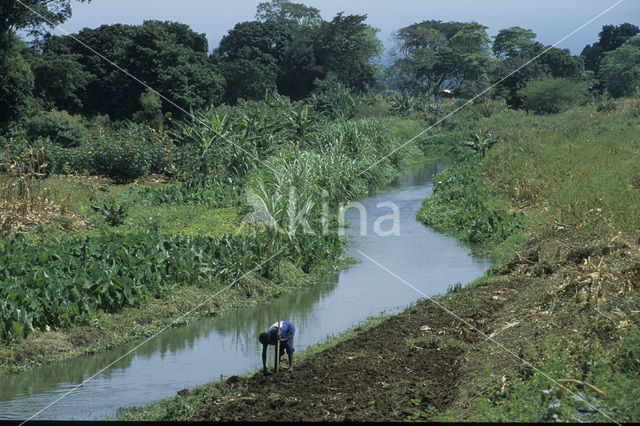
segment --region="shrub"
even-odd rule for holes
[[[104,138],[92,146],[90,155],[91,169],[93,173],[106,176],[112,178],[118,183],[129,182],[136,179],[157,171],[161,170],[162,158],[162,151],[154,145],[142,140],[133,140],[126,138],[122,139],[116,136]]]
[[[164,126],[165,116],[162,112],[162,99],[158,94],[149,89],[148,89],[140,96],[139,100],[141,109],[132,116],[134,121],[146,124],[155,129],[162,130]],[[170,114],[166,113],[168,117]]]
[[[80,173],[87,172],[90,166],[88,153],[86,147],[82,146],[70,148],[64,148],[59,145],[54,143],[49,140],[42,140],[34,145],[38,148],[42,148],[44,153],[44,160],[47,165],[45,172],[48,174],[68,174],[73,172]]]
[[[528,83],[526,87],[517,92],[522,99],[524,109],[533,111],[540,114],[550,114],[562,112],[571,106],[584,103],[587,99],[587,94],[578,84],[568,79],[562,78],[547,78],[549,79],[538,80]]]
[[[121,128],[106,135],[102,135],[97,141],[93,141],[87,144],[88,168],[91,173],[102,175],[112,178],[119,183],[128,182],[149,174],[163,172],[166,165],[164,160],[171,156],[166,154],[169,144],[165,134],[157,132],[142,125],[129,122]]]
[[[491,99],[485,99],[481,101],[474,102],[472,108],[473,109],[481,113],[485,117],[490,117],[494,115],[504,111],[508,109],[507,102],[502,98],[493,100]]]
[[[597,104],[596,108],[598,112],[601,112],[606,114],[615,111],[617,107],[615,100],[612,99],[608,97],[603,97]]]
[[[82,143],[86,135],[86,130],[82,124],[65,112],[52,111],[48,113],[42,113],[31,118],[27,124],[28,137],[37,138],[41,137],[48,138],[53,142],[64,148],[77,147]]]
[[[331,120],[347,120],[354,117],[357,112],[359,104],[359,99],[348,89],[338,85],[326,88],[323,87],[312,93],[308,100],[313,111],[319,112]]]

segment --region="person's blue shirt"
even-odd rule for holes
[[[280,331],[282,339],[287,340],[294,336],[295,332],[295,327],[291,322],[287,321],[280,321]],[[277,332],[278,323],[275,323],[268,329],[267,333]]]

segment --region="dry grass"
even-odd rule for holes
[[[10,161],[9,154],[5,152],[5,157],[8,171],[5,175],[0,176],[0,232],[19,233],[27,233],[38,227],[47,226],[64,231],[71,231],[90,227],[90,221],[67,210],[64,200],[59,206],[50,200],[50,189],[42,185],[41,181],[46,175],[45,171],[47,166],[44,160],[44,152],[40,150],[29,149],[24,153],[27,164],[26,168],[20,164]]]

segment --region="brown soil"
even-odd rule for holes
[[[373,420],[380,421],[403,420],[412,414],[418,406],[423,409],[432,406],[441,411],[449,407],[458,395],[465,346],[477,343],[481,336],[473,329],[427,299],[410,309],[358,334],[355,338],[340,342],[332,348],[306,358],[291,371],[285,371],[276,376],[255,375],[249,378],[233,377],[227,381],[227,387],[239,389],[242,396],[235,398],[218,398],[205,405],[193,416],[192,420],[227,420],[340,421],[349,420],[360,421]],[[455,313],[482,332],[490,332],[491,319],[505,303],[503,298],[493,298],[498,291],[502,295],[512,295],[526,282],[514,279],[477,287],[475,296],[484,302],[477,304],[470,303]]]

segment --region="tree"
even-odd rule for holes
[[[629,39],[620,47],[610,52],[606,53],[600,67],[602,81],[604,86],[612,96],[617,97],[638,95],[640,92],[640,36],[636,36]]]
[[[279,67],[279,74],[276,81],[279,92],[296,100],[304,98],[310,94],[314,88],[314,80],[320,75],[316,70],[316,62],[314,54],[314,47],[309,34],[303,34],[299,37],[296,37],[283,51],[283,57]]]
[[[343,16],[343,13],[338,13],[331,22],[324,21],[313,29],[313,42],[316,65],[321,80],[333,73],[339,82],[349,88],[364,92],[376,84],[376,70],[371,60],[382,53],[382,44],[375,34],[379,31],[364,23],[367,15],[351,15]]]
[[[261,99],[265,97],[266,90],[276,90],[276,80],[278,72],[277,64],[273,56],[265,53],[256,48],[245,46],[236,53],[233,60],[221,62],[221,67],[227,86],[224,98],[226,102],[233,104],[239,99]]]
[[[610,25],[604,25],[599,35],[599,40],[591,45],[586,45],[581,54],[585,59],[585,68],[594,72],[598,75],[600,68],[600,64],[604,57],[606,52],[614,51],[632,37],[640,34],[640,28],[635,25],[625,23],[618,26]]]
[[[583,58],[579,56],[572,56],[568,49],[549,48],[538,42],[534,41],[536,35],[533,31],[517,27],[500,30],[494,41],[493,53],[502,60],[494,70],[492,80],[499,83],[495,89],[495,93],[505,99],[510,106],[516,108],[522,106],[521,90],[525,88],[529,82],[551,78],[566,78],[578,83],[585,79]]]
[[[60,24],[71,16],[71,0],[20,0],[1,0],[0,5],[0,127],[5,127],[8,123],[21,117],[27,110],[32,99],[32,92],[34,85],[34,78],[28,63],[21,51],[25,45],[14,35],[18,30],[25,30],[31,35],[38,35],[43,33],[45,27]]]
[[[131,31],[123,50],[123,57],[119,63],[133,75],[142,80],[165,97],[172,101],[177,107],[168,102],[163,103],[163,111],[182,118],[186,111],[208,108],[211,104],[221,102],[224,84],[217,67],[208,60],[208,43],[205,34],[197,34],[186,25],[174,22],[146,21],[142,25],[131,27]],[[134,93],[141,94],[146,89],[136,82]],[[131,110],[127,111],[127,116],[138,108],[135,104]]]
[[[172,22],[146,21],[141,25],[104,25],[95,29],[84,29],[72,37],[46,37],[43,43],[43,58],[59,56],[74,60],[82,71],[92,76],[79,97],[86,114],[106,114],[115,119],[130,118],[139,108],[139,100],[146,88],[123,72],[86,49],[73,38],[78,39],[98,51],[132,75],[144,82],[180,107],[176,108],[169,102],[162,103],[163,112],[179,117],[184,116],[184,111],[201,109],[221,100],[224,88],[224,81],[217,65],[209,60],[206,35],[193,32],[187,25]],[[58,75],[58,80],[64,80],[64,75]]]
[[[33,76],[28,64],[24,59],[21,52],[25,45],[16,36],[10,35],[5,47],[4,51],[0,57],[0,129],[3,129],[11,122],[18,119],[26,114],[32,101],[33,80]]]
[[[428,94],[436,95],[446,88],[469,94],[476,92],[488,81],[488,72],[493,63],[490,53],[490,40],[486,32],[486,27],[477,23],[445,22],[431,20],[411,25],[401,29],[393,35],[397,44],[395,52],[394,73],[399,77],[398,86],[415,94]]]
[[[25,29],[32,35],[42,34],[45,27],[59,24],[65,22],[71,15],[71,0],[22,0],[19,2],[16,0],[3,0],[0,3],[0,39],[4,39],[11,33]],[[82,2],[91,0],[76,0]]]
[[[256,19],[263,23],[269,22],[286,30],[289,39],[282,45],[276,57],[278,72],[276,83],[279,92],[294,99],[300,99],[306,97],[313,89],[313,83],[318,74],[315,68],[316,64],[314,53],[313,41],[311,37],[311,27],[319,24],[322,20],[318,9],[300,4],[292,3],[288,0],[271,0],[271,2],[260,3],[257,8]]]
[[[249,99],[263,99],[266,89],[275,89],[278,77],[281,72],[286,72],[283,66],[286,58],[289,54],[287,50],[294,39],[294,31],[290,24],[277,21],[260,22],[256,21],[237,23],[234,28],[221,40],[219,48],[213,54],[220,62],[227,85],[225,100],[230,103],[235,103],[238,98]]]
[[[489,78],[489,71],[494,67],[494,60],[490,55],[490,40],[486,32],[487,27],[474,22],[465,24],[449,41],[448,45],[437,53],[439,65],[434,68],[449,80],[448,87],[460,96],[471,96],[480,92],[487,86]]]
[[[248,47],[258,50],[262,53],[270,55],[278,62],[282,59],[284,50],[289,45],[293,39],[294,35],[290,26],[276,21],[261,22],[257,21],[250,21],[236,24],[221,41],[219,47],[215,53],[219,56],[222,61],[232,61],[241,57],[247,59],[245,54],[240,52],[243,48]]]
[[[80,113],[84,106],[82,101],[85,96],[86,86],[94,76],[84,70],[82,66],[78,61],[78,55],[70,54],[55,54],[50,53],[43,55],[37,55],[33,57],[30,66],[35,79],[34,95],[42,98],[49,109],[54,107],[74,113]]]
[[[495,56],[501,59],[506,59],[519,56],[525,51],[531,49],[531,48],[535,42],[536,34],[531,30],[516,26],[500,30],[494,41],[492,49]]]
[[[292,3],[288,0],[271,0],[271,2],[260,3],[257,7],[256,19],[263,22],[272,21],[277,22],[290,21],[299,25],[304,26],[311,25],[321,21],[320,11],[315,8],[306,6],[302,4]]]

